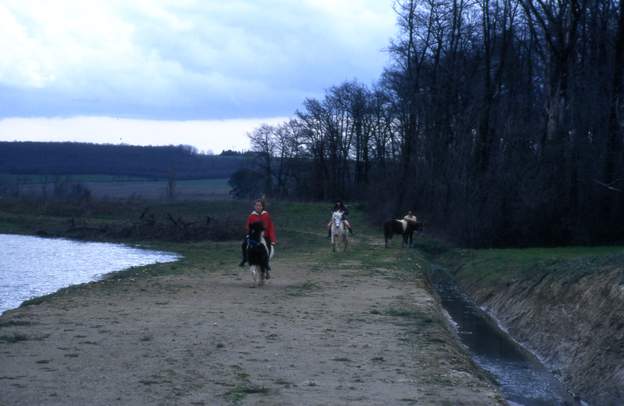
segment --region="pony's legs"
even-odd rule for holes
[[[258,278],[259,275],[258,274],[257,266],[255,265],[251,265],[250,267],[250,271],[254,282],[254,286],[257,282]]]
[[[243,267],[247,261],[247,255],[248,241],[248,237],[245,237],[245,238],[242,243],[241,248],[241,250],[242,258],[240,263],[239,266]]]
[[[250,267],[250,271],[252,275],[254,284],[254,286],[263,286],[265,282],[265,272],[266,272],[264,268],[258,265],[251,265]]]
[[[274,246],[267,243],[266,239],[262,236],[261,242],[267,254],[266,262],[264,265],[264,267],[267,271],[271,269],[270,264],[270,260],[272,259],[274,251]]]

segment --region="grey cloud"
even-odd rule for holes
[[[326,88],[343,80],[355,78],[367,83],[378,77],[386,56],[380,52],[393,32],[387,14],[379,17],[378,26],[374,18],[346,18],[342,21],[302,2],[267,0],[269,1],[187,2],[165,4],[153,9],[124,5],[114,10],[122,21],[132,25],[132,54],[119,54],[128,60],[106,60],[106,54],[77,66],[60,67],[59,80],[38,88],[4,83],[0,88],[1,117],[96,115],[172,119],[204,119],[290,115],[306,97],[317,96]],[[384,2],[390,14],[392,1],[362,0],[352,4],[374,8],[368,13],[378,13]]]

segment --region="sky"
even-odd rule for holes
[[[369,85],[379,77],[388,59],[385,49],[396,30],[393,0],[11,0],[2,0],[0,7],[0,140],[76,141],[149,145],[192,145],[202,151],[243,150],[249,147],[246,134],[262,123],[273,124],[287,120],[307,97],[322,97],[324,90],[345,80],[356,79]]]

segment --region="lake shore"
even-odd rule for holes
[[[111,273],[120,271],[134,266],[177,261],[179,257],[171,253],[145,250],[123,244],[77,241],[60,238],[45,238],[12,234],[0,234],[0,293],[0,313],[20,306],[22,302],[35,299],[69,286],[99,280]]]
[[[6,313],[0,320],[0,403],[20,405],[201,404],[440,404],[491,405],[504,404],[499,392],[472,362],[451,333],[427,285],[417,253],[383,247],[378,238],[370,238],[362,226],[350,252],[332,254],[316,224],[322,224],[325,212],[303,220],[305,227],[296,230],[288,218],[302,223],[298,210],[312,210],[312,205],[275,208],[276,218],[281,218],[282,237],[268,287],[252,289],[249,273],[237,267],[238,243],[199,242],[165,246],[169,250],[180,252],[186,257],[180,263],[155,265],[122,272],[103,281],[73,287]]]

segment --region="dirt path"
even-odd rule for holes
[[[503,404],[496,390],[478,374],[441,323],[438,309],[418,273],[398,274],[388,270],[364,271],[358,262],[343,261],[322,269],[311,257],[276,261],[270,285],[260,289],[250,289],[250,276],[234,267],[197,274],[114,280],[91,284],[39,304],[9,312],[0,319],[0,405],[217,405],[226,404],[291,405],[390,405],[411,404],[476,405]]]

